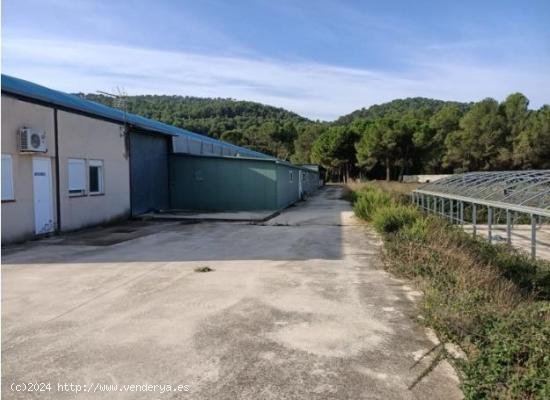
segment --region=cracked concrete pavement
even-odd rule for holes
[[[444,361],[413,387],[409,388],[430,364],[432,354],[426,355],[438,341],[425,328],[416,323],[415,300],[420,294],[382,269],[380,258],[381,241],[371,230],[354,217],[349,204],[341,198],[341,188],[333,186],[322,189],[308,200],[288,209],[275,218],[263,224],[232,223],[160,224],[155,232],[110,246],[35,242],[3,257],[2,288],[2,393],[5,398],[29,398],[29,393],[11,391],[12,382],[38,382],[118,385],[171,384],[190,385],[190,392],[112,392],[78,393],[52,391],[40,393],[39,398],[220,399],[461,399],[456,372]],[[195,267],[210,266],[213,272],[197,273]]]

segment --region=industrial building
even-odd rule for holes
[[[158,210],[277,210],[288,206],[316,189],[319,184],[319,174],[314,168],[296,166],[270,156],[113,108],[2,74],[2,243],[19,241],[54,232],[69,231]]]
[[[284,208],[317,189],[319,182],[318,174],[314,171],[271,158],[256,158],[209,156],[199,156],[190,154],[174,153],[171,157],[171,204],[174,209],[200,209],[217,211],[224,210],[275,210]]]

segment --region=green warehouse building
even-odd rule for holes
[[[217,211],[228,210],[275,210],[282,209],[306,197],[320,186],[319,173],[314,168],[297,166],[271,157],[256,158],[239,156],[201,155],[174,151],[170,158],[170,182],[171,204],[172,209]],[[174,138],[174,142],[181,141],[181,138]],[[174,145],[175,150],[180,146]]]

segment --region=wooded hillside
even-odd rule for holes
[[[479,170],[550,168],[550,106],[546,105],[537,110],[529,109],[529,100],[521,93],[513,93],[500,103],[490,98],[474,103],[451,102],[417,97],[397,100],[357,110],[330,123],[309,120],[284,109],[247,101],[174,96],[129,96],[126,105],[128,111],[286,159],[296,163],[318,163],[327,169],[328,177],[337,180],[360,176],[376,178],[399,179],[403,174],[422,173],[444,173]],[[112,106],[112,99],[105,96],[89,94],[86,98]]]
[[[301,126],[311,122],[297,114],[283,109],[248,101],[239,101],[231,99],[186,97],[182,96],[162,96],[147,95],[143,96],[127,96],[126,103],[127,111],[183,128],[212,137],[217,138],[242,146],[274,155],[288,160],[294,151],[293,142],[297,137],[297,131]],[[93,94],[82,95],[91,100],[111,106],[117,106],[110,97]]]

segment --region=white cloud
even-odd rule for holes
[[[187,52],[173,52],[150,49],[51,39],[26,39],[4,38],[3,51],[3,72],[57,89],[72,92],[93,92],[122,86],[131,94],[171,94],[216,97],[229,97],[256,101],[286,108],[308,117],[330,120],[359,108],[403,97],[422,96],[453,100],[470,101],[491,96],[501,100],[510,92],[521,91],[529,97],[534,108],[550,101],[550,85],[548,63],[543,67],[520,65],[485,65],[472,62],[447,62],[444,58],[431,63],[414,61],[426,59],[420,54],[412,62],[413,68],[402,72],[386,72],[347,68],[331,65],[302,62],[285,62],[276,60],[239,57],[223,57]]]

